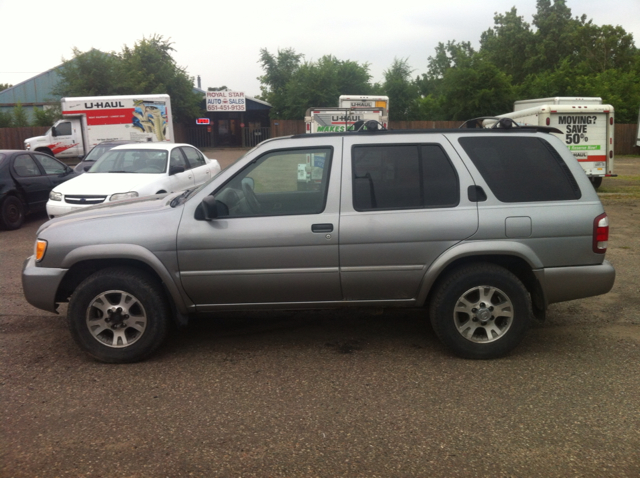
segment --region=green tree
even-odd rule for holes
[[[401,59],[395,58],[392,64],[388,69],[384,71],[384,82],[382,86],[384,92],[389,98],[390,109],[389,114],[389,119],[394,120],[405,121],[417,119],[417,103],[419,88],[411,76],[413,71],[408,63],[408,59]]]
[[[21,103],[19,103],[13,107],[12,115],[13,117],[13,122],[12,127],[25,127],[29,126],[29,121],[26,112],[23,107]]]
[[[299,68],[303,55],[296,53],[294,49],[290,48],[278,50],[277,55],[271,54],[266,48],[260,49],[260,58],[259,62],[265,74],[257,78],[261,83],[260,87],[261,91],[259,98],[271,104],[272,108],[270,114],[272,118],[287,119],[286,114],[288,101],[286,92],[287,84],[290,82],[293,75]]]
[[[371,87],[369,83],[370,75],[368,71],[368,64],[360,65],[356,62],[350,61],[342,61],[331,55],[325,55],[316,62],[305,62],[293,73],[290,80],[285,87],[285,106],[284,114],[291,119],[304,117],[306,110],[311,107],[337,107],[339,96],[345,94],[369,94]]]
[[[511,76],[514,82],[519,83],[531,72],[531,63],[530,59],[533,53],[534,38],[535,36],[529,24],[525,22],[523,17],[517,15],[516,6],[507,13],[494,15],[494,27],[482,33],[480,40],[480,53],[503,72]]]
[[[13,118],[11,112],[12,111],[4,111],[0,110],[0,128],[9,128],[13,126]]]
[[[576,37],[576,31],[579,26],[580,22],[571,18],[571,10],[566,4],[565,0],[555,0],[552,4],[552,0],[537,0],[537,12],[533,17],[533,24],[537,29],[534,39],[534,55],[531,59],[533,71],[551,70],[566,58],[571,57],[577,52]]]
[[[193,91],[194,79],[187,74],[185,69],[177,65],[171,54],[174,50],[170,41],[165,39],[160,35],[155,35],[150,38],[144,38],[136,43],[133,48],[125,46],[121,54],[121,69],[125,87],[129,94],[169,94],[171,98],[174,119],[179,122],[187,122],[200,115],[202,98],[199,94]]]
[[[0,83],[0,91],[7,89],[12,87],[13,85],[6,83]]]
[[[287,119],[301,119],[309,107],[337,106],[339,96],[345,94],[370,94],[372,90],[368,63],[360,64],[351,60],[343,61],[331,55],[325,55],[317,61],[302,62],[303,55],[297,53],[292,49],[279,50],[276,56],[264,49],[260,49],[260,62],[265,74],[259,77],[261,84],[261,99],[270,103],[272,107],[270,114],[272,118]]]
[[[86,96],[152,94],[170,94],[175,122],[187,122],[200,114],[202,97],[193,91],[193,78],[188,75],[185,69],[177,65],[171,54],[174,50],[171,43],[160,35],[155,35],[150,38],[143,38],[131,48],[124,46],[121,53],[105,53],[95,50],[83,53],[74,47],[74,58],[64,62],[60,74],[61,78],[53,91],[57,96]]]
[[[61,107],[57,105],[45,109],[33,107],[33,114],[34,118],[32,122],[32,126],[49,126],[53,125],[56,121],[62,117],[61,112]]]
[[[101,96],[126,94],[126,90],[123,86],[120,64],[121,58],[115,53],[106,53],[93,49],[86,52],[82,52],[76,48],[73,48],[73,58],[69,60],[63,60],[63,64],[59,72],[61,78],[51,92],[55,95],[61,97],[94,96]]]

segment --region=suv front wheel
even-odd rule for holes
[[[488,263],[479,263],[461,267],[449,273],[436,289],[430,305],[430,317],[433,328],[440,340],[458,356],[471,359],[490,359],[505,355],[521,342],[529,326],[533,315],[529,294],[520,280],[512,273],[502,267]]]
[[[108,363],[127,363],[142,360],[155,351],[164,341],[168,334],[170,323],[170,310],[160,284],[151,276],[139,270],[128,268],[109,268],[97,272],[85,279],[76,289],[69,302],[68,315],[69,328],[76,343],[91,356],[100,361]]]

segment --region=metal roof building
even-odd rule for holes
[[[60,96],[53,95],[52,91],[60,78],[58,71],[63,65],[61,65],[39,74],[10,88],[0,91],[0,111],[4,113],[11,112],[15,106],[19,103],[24,107],[30,122],[33,118],[33,107],[42,108],[47,105],[55,105],[59,104]]]

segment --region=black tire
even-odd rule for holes
[[[596,188],[596,190],[601,186],[603,179],[603,177],[591,177],[589,178],[595,190]]]
[[[430,318],[434,331],[442,342],[459,357],[471,359],[489,359],[504,356],[519,344],[525,335],[533,316],[530,296],[522,283],[514,274],[499,266],[488,263],[477,263],[458,268],[447,275],[437,287],[430,304]]]
[[[23,225],[25,218],[25,206],[19,198],[15,196],[7,196],[1,204],[0,213],[0,224],[4,229],[11,230],[19,229]]]
[[[97,272],[87,278],[77,287],[70,300],[68,311],[68,325],[74,340],[84,351],[97,360],[107,363],[129,363],[143,360],[153,353],[166,339],[169,331],[171,318],[170,309],[160,283],[147,273],[131,268],[109,268]]]

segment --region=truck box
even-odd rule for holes
[[[369,109],[378,107],[382,107],[386,109],[387,113],[389,112],[389,96],[357,95],[341,95],[339,98],[338,107],[342,108],[357,109]]]
[[[174,137],[170,99],[167,94],[160,95],[138,95],[62,98],[61,103],[63,119],[56,122],[43,136],[28,138],[25,142],[25,149],[42,152],[61,158],[82,157],[92,148],[99,143],[107,141],[126,140],[149,141],[174,141]]]
[[[579,162],[596,188],[600,186],[603,176],[614,176],[614,108],[610,105],[603,104],[600,98],[577,98],[556,97],[518,101],[514,102],[514,112],[497,116],[510,118],[520,125],[550,126],[559,129],[563,134],[555,134],[565,142],[567,146]],[[491,126],[491,120],[487,120],[484,125]]]
[[[320,108],[309,108],[306,113],[305,118],[305,129],[307,133],[343,132],[358,129],[366,121],[373,120],[379,123],[386,129],[388,122],[388,116],[385,107],[375,107],[364,109],[359,109],[327,107]]]

